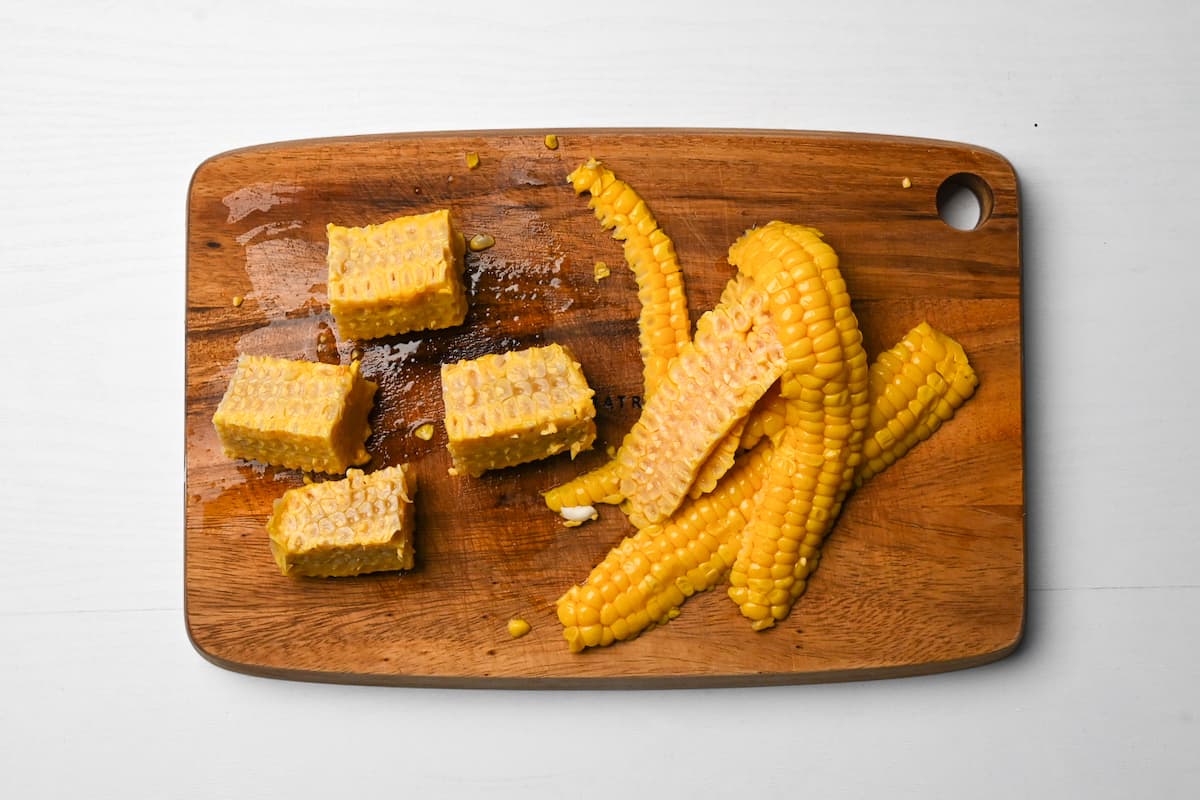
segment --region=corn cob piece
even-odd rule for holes
[[[609,460],[602,465],[543,493],[543,498],[550,511],[559,512],[568,507],[591,506],[599,504],[620,504],[624,499],[619,492],[619,475],[617,469],[618,465],[615,460]]]
[[[462,275],[465,246],[463,236],[455,230],[447,209],[401,218],[359,228],[327,224],[328,252],[328,290],[331,312],[343,337],[369,339],[419,330],[451,327],[463,323],[468,306]]]
[[[650,396],[666,371],[668,364],[690,340],[690,321],[682,275],[672,240],[663,232],[642,198],[628,185],[598,161],[591,159],[568,175],[568,180],[578,195],[586,191],[590,194],[589,204],[604,229],[613,229],[613,237],[622,240],[625,258],[635,276],[641,307],[639,319],[639,339],[644,371],[644,397]]]
[[[370,458],[363,444],[371,432],[367,420],[378,385],[362,377],[358,360],[344,366],[242,354],[238,360],[236,370],[212,419],[226,457],[260,461],[272,465],[317,472],[344,473],[349,466],[366,463]]]
[[[783,367],[783,351],[766,310],[766,295],[745,278],[734,278],[721,303],[701,317],[694,340],[683,349],[654,394],[644,403],[642,415],[635,423],[617,455],[621,492],[631,521],[638,529],[666,518],[680,506],[706,459],[779,376]]]
[[[743,533],[742,545],[731,571],[729,595],[755,630],[767,629],[786,616],[817,562],[819,549],[854,481],[869,413],[867,360],[844,281],[838,270],[836,254],[814,229],[774,222],[748,232],[730,248],[730,261],[755,278],[771,296],[771,311],[787,362],[781,381],[787,424],[766,476],[760,499]]]
[[[379,470],[369,475],[351,468],[344,479],[311,484],[289,490],[275,502],[267,527],[272,552],[282,574],[315,577],[349,576],[373,572],[411,569],[414,564],[413,534],[415,526],[414,499],[416,490],[415,475],[407,463]]]
[[[564,636],[572,652],[633,638],[649,627],[671,619],[688,596],[710,589],[724,578],[737,553],[741,534],[770,458],[771,444],[767,441],[743,457],[722,480],[715,491],[685,503],[668,521],[646,527],[623,540],[592,570],[585,583],[572,586],[557,602],[557,614],[564,627]]]
[[[930,437],[974,392],[978,385],[978,378],[960,343],[932,327],[924,321],[910,331],[896,346],[880,355],[869,371],[871,405],[870,420],[862,451],[863,459],[855,478],[858,487],[885,469],[919,443]]]
[[[593,393],[572,351],[558,343],[442,365],[441,377],[449,451],[454,462],[453,474],[464,473],[477,477],[486,471],[546,458],[566,450],[573,457],[591,447],[596,435]]]

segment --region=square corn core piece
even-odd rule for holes
[[[339,332],[346,338],[371,339],[419,330],[445,328],[463,323],[468,304],[462,276],[465,247],[462,235],[455,230],[447,209],[424,214],[397,218],[384,223],[362,227],[327,226],[328,298]]]
[[[242,355],[225,393],[212,419],[225,456],[315,472],[343,473],[352,465],[362,464],[371,459],[364,446],[370,431],[368,419],[377,385],[362,377],[357,360],[348,366],[288,360],[269,356]]]
[[[379,470],[369,475],[351,468],[344,479],[311,484],[289,490],[276,502],[267,526],[272,552],[282,574],[315,577],[337,577],[384,571],[406,570],[413,568],[415,555],[413,540],[415,517],[413,502],[416,490],[415,474],[407,463]]]
[[[452,472],[479,476],[486,471],[542,459],[567,450],[572,458],[592,445],[595,438],[593,391],[588,385],[579,363],[567,348],[555,344],[442,365],[441,373],[448,446],[454,465]]]

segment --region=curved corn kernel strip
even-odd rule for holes
[[[635,275],[641,307],[639,319],[639,339],[644,371],[644,397],[652,395],[669,362],[690,339],[690,321],[682,274],[672,241],[661,229],[643,200],[632,188],[599,162],[592,158],[567,176],[577,194],[587,191],[590,195],[589,204],[604,229],[612,229],[614,238],[622,240],[625,258]]]
[[[747,418],[747,423],[741,435],[739,446],[740,450],[748,450],[753,448],[765,437],[777,442],[786,426],[786,401],[780,393],[780,386],[778,382],[768,389]]]
[[[916,445],[930,436],[973,394],[978,384],[978,378],[961,345],[923,321],[914,328],[895,346],[878,357],[869,372],[871,407],[868,434],[863,444],[862,462],[855,477],[855,485],[859,486],[884,470]]]
[[[644,404],[641,416],[631,429],[617,455],[620,493],[625,496],[630,520],[638,528],[664,520],[674,512],[686,496],[704,462],[733,427],[748,414],[762,394],[777,380],[783,368],[784,348],[772,327],[765,293],[741,275],[730,282],[722,302],[701,317],[694,340],[682,349],[653,395]]]
[[[730,573],[729,596],[758,631],[786,617],[815,565],[822,542],[837,516],[844,498],[853,484],[869,414],[867,360],[844,280],[838,270],[837,256],[815,229],[775,222],[745,233],[730,249],[730,261],[759,282],[769,294],[772,318],[786,357],[786,367],[780,382],[787,424],[775,452],[758,501],[743,533],[742,545]]]
[[[677,616],[679,606],[692,594],[710,589],[723,579],[737,552],[739,538],[770,458],[771,443],[767,442],[742,457],[713,492],[684,504],[671,519],[659,525],[652,525],[623,540],[591,572],[585,583],[573,586],[557,601],[557,614],[564,627],[564,636],[572,652],[633,638],[652,625],[663,623]]]
[[[559,512],[565,507],[603,504],[618,504],[624,501],[618,490],[619,477],[616,460],[610,460],[602,465],[544,493],[543,498],[550,511]]]

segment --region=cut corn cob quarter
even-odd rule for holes
[[[283,575],[322,577],[348,576],[373,572],[411,569],[414,564],[413,534],[415,525],[414,500],[416,489],[415,474],[407,464],[386,468],[365,476],[361,470],[351,469],[344,479],[311,484],[289,490],[276,502],[267,527],[273,555]]]
[[[272,465],[317,472],[342,473],[350,466],[364,463],[371,458],[363,446],[370,432],[367,420],[377,385],[361,376],[359,361],[346,366],[315,363],[244,354],[238,358],[236,370],[212,419],[226,457],[260,461]]]
[[[369,339],[419,330],[451,327],[463,323],[468,306],[462,275],[465,246],[462,235],[456,231],[446,209],[424,214],[402,217],[378,224],[355,228],[328,224],[328,292],[331,312],[343,337]]]
[[[456,473],[465,473],[477,477],[486,471],[538,460],[566,451],[573,457],[592,446],[595,436],[593,392],[572,352],[558,343],[443,365],[441,375],[448,445]]]

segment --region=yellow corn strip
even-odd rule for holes
[[[363,444],[371,432],[367,420],[378,385],[362,377],[359,361],[347,365],[335,365],[244,354],[238,358],[236,370],[212,419],[225,456],[315,472],[344,473],[348,467],[371,460]]]
[[[686,496],[704,462],[737,423],[742,420],[782,371],[784,350],[772,327],[765,293],[740,276],[729,283],[723,301],[700,318],[695,337],[672,363],[655,393],[644,403],[642,414],[629,433],[617,455],[620,477],[619,492],[623,494],[631,522],[638,528],[664,520],[675,511]]]
[[[682,275],[673,242],[661,229],[642,198],[628,185],[598,161],[591,159],[568,175],[568,179],[577,194],[587,191],[590,195],[589,204],[604,229],[612,229],[614,238],[622,240],[625,258],[635,275],[641,307],[639,319],[639,339],[644,371],[644,396],[652,395],[669,362],[690,339],[690,321]]]
[[[759,441],[750,453],[741,455],[735,466],[705,502],[686,503],[667,523],[643,529],[610,552],[582,586],[572,588],[559,602],[560,619],[564,620],[564,634],[573,649],[617,639],[615,634],[565,621],[625,618],[625,625],[611,624],[607,627],[630,638],[642,630],[629,621],[650,623],[670,615],[678,606],[661,607],[668,588],[662,582],[649,597],[658,597],[655,620],[639,615],[649,596],[616,574],[633,570],[677,572],[678,564],[670,561],[684,549],[693,549],[692,540],[718,536],[719,546],[709,560],[699,565],[701,580],[688,580],[696,592],[706,590],[727,577],[732,559],[740,549],[745,517],[750,515],[747,497],[759,497],[769,451],[785,429],[783,421],[786,402],[774,387],[748,422],[744,442],[752,435]],[[977,382],[960,345],[923,322],[890,350],[880,355],[870,369],[871,411],[863,447],[863,458],[855,478],[856,489],[905,454],[894,443],[911,441],[920,429],[935,431],[971,392]],[[936,387],[934,395],[918,390],[916,400],[905,407],[909,413],[901,415],[878,387],[890,386],[905,364],[915,364],[925,376],[917,385]],[[742,510],[742,526],[723,521],[730,508],[728,492],[739,492],[739,506]],[[890,461],[875,469],[868,457],[873,440],[881,458],[892,457]],[[650,546],[649,542],[667,532],[676,549]],[[814,549],[806,568],[815,567],[820,552]],[[647,559],[628,568],[624,564],[630,559]],[[932,355],[927,359],[912,357],[920,351]],[[659,559],[668,560],[668,567],[655,567]],[[758,433],[750,434],[749,427],[759,425]],[[622,596],[619,612],[613,603]],[[890,450],[880,443],[892,441]]]
[[[863,459],[855,478],[855,485],[859,486],[884,470],[918,444],[931,436],[974,392],[979,382],[961,344],[922,321],[895,346],[879,356],[869,372],[871,402],[870,421],[862,452]]]
[[[600,466],[544,493],[543,498],[550,511],[559,512],[565,507],[586,506],[601,504],[620,504],[624,499],[620,494],[618,488],[619,481],[618,464],[615,460],[610,460]]]
[[[443,365],[441,372],[448,449],[452,457],[455,473],[464,472],[478,478],[483,472],[545,458],[566,450],[573,457],[592,446],[595,436],[593,393],[572,351],[558,343]]]
[[[838,269],[837,256],[814,229],[776,222],[749,231],[730,248],[730,262],[755,278],[770,296],[771,314],[787,360],[780,391],[786,402],[786,428],[776,449],[760,497],[744,531],[739,554],[730,572],[730,596],[756,631],[768,628],[785,618],[815,565],[819,548],[837,516],[846,493],[852,488],[869,414],[867,360],[845,283]]]
[[[414,500],[416,489],[416,473],[405,464],[379,470],[369,475],[351,468],[344,479],[310,484],[288,490],[275,504],[267,526],[272,552],[282,574],[321,577],[344,576],[383,571],[411,569],[414,563],[413,537],[415,525]]]
[[[742,418],[723,438],[700,466],[694,482],[687,493],[692,500],[712,491],[732,466],[739,449],[743,432],[747,424],[748,418]]]
[[[557,601],[557,613],[572,652],[635,637],[651,625],[662,623],[673,617],[686,597],[711,588],[723,579],[737,552],[739,538],[770,457],[770,442],[766,442],[741,458],[713,492],[684,504],[669,521],[647,527],[620,542],[591,572],[585,583],[573,586]]]

